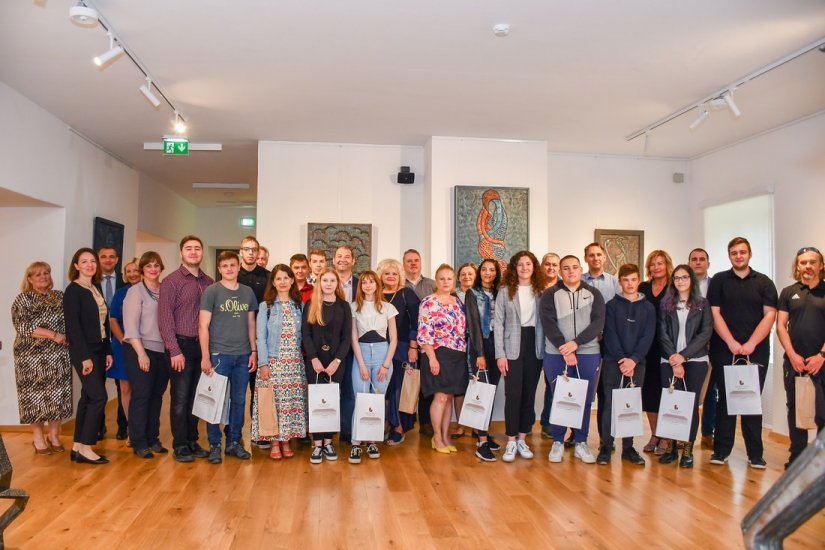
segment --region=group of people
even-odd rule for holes
[[[238,253],[226,250],[217,256],[218,283],[200,269],[205,249],[199,237],[188,235],[180,241],[181,266],[161,279],[165,264],[157,253],[151,251],[125,264],[123,280],[113,274],[118,254],[110,247],[77,250],[70,263],[66,291],[53,290],[50,267],[42,261],[29,265],[11,312],[17,335],[14,350],[21,422],[32,425],[35,453],[63,453],[59,427],[72,413],[72,367],[82,383],[70,460],[95,465],[109,462],[93,448],[105,434],[106,376],[118,380],[118,439],[127,439],[135,455],[145,459],[169,452],[160,441],[160,406],[169,385],[173,458],[182,463],[204,458],[217,465],[225,457],[252,458],[241,437],[248,394],[252,443],[277,460],[295,456],[294,439],[309,439],[311,464],[338,460],[333,432],[308,433],[308,385],[335,382],[340,389],[340,443],[350,443],[349,462],[380,458],[382,441],[362,441],[353,437],[355,403],[358,392],[385,395],[385,444],[399,445],[417,421],[435,453],[452,454],[465,428],[450,429],[452,415],[460,416],[470,377],[495,385],[503,378],[506,445],[500,459],[534,458],[526,438],[536,422],[535,399],[542,371],[545,375],[545,396],[540,418],[542,436],[553,440],[548,461],[561,462],[568,446],[583,463],[609,464],[613,451],[611,403],[614,389],[640,387],[652,435],[642,451],[657,456],[660,463],[692,468],[702,406],[702,444],[713,448],[710,464],[725,464],[733,448],[737,416],[728,414],[723,367],[741,360],[758,365],[760,389],[764,384],[769,360],[769,336],[774,323],[786,356],[783,365],[791,440],[790,464],[806,448],[808,432],[795,427],[794,376],[811,376],[817,390],[817,428],[825,427],[825,288],[823,255],[814,247],[800,249],[794,261],[794,283],[779,295],[770,279],[750,268],[751,248],[747,240],[738,236],[727,245],[731,268],[709,277],[709,254],[699,247],[691,252],[687,263],[674,266],[669,253],[656,249],[645,258],[644,275],[635,264],[621,265],[616,276],[605,272],[606,256],[599,242],[584,247],[585,270],[575,255],[515,253],[504,268],[494,258],[457,268],[442,263],[431,280],[421,274],[421,254],[407,249],[401,261],[384,259],[372,270],[355,274],[353,249],[340,245],[329,268],[324,250],[313,250],[268,269],[268,253],[253,236],[244,238]],[[564,374],[588,381],[584,411],[597,399],[596,420],[600,444],[595,457],[587,444],[591,414],[567,437],[567,427],[550,423],[555,380]],[[199,380],[214,373],[227,377],[230,403],[226,425],[206,423],[208,450],[199,445],[199,420],[192,412]],[[689,436],[682,443],[655,436],[662,389],[674,386],[695,394]],[[742,415],[741,424],[750,467],[764,468],[761,415]],[[400,411],[402,388],[413,368],[420,369],[421,390],[417,415]],[[486,430],[472,430],[477,458],[493,462],[501,446]],[[621,459],[640,466],[646,463],[629,436],[621,440]]]

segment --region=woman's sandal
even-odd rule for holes
[[[661,441],[660,438],[652,437],[649,441],[643,448],[643,452],[648,453],[653,453],[656,451],[658,443]]]
[[[278,442],[273,441],[271,446],[269,455],[271,459],[276,460],[280,460],[282,457],[281,450]]]
[[[284,458],[290,458],[294,456],[295,452],[290,448],[288,444],[284,445],[282,443],[281,452]]]
[[[653,452],[657,456],[662,456],[667,452],[669,443],[668,439],[659,438],[658,444]]]

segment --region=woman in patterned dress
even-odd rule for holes
[[[259,403],[257,397],[253,400],[252,439],[256,441],[273,441],[269,454],[272,459],[290,458],[295,455],[290,446],[290,439],[306,437],[306,390],[307,384],[304,364],[301,352],[301,341],[302,297],[291,269],[282,263],[272,268],[257,319],[257,348],[262,359],[258,369],[256,388],[272,388],[277,420],[278,436],[260,435]]]
[[[21,292],[13,302],[11,310],[13,324],[17,333],[13,348],[20,420],[32,426],[34,448],[39,455],[65,451],[59,439],[60,421],[72,415],[72,382],[63,311],[63,292],[53,289],[50,265],[38,260],[27,267],[21,286]],[[48,440],[44,437],[43,424],[48,423]]]

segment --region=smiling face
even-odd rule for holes
[[[256,261],[257,265],[263,268],[267,268],[269,260],[269,255],[268,251],[263,248],[260,248],[257,257]]]
[[[680,295],[689,294],[691,287],[691,280],[689,272],[686,270],[681,268],[675,270],[672,275],[674,285],[676,289],[680,294]]]
[[[799,274],[799,278],[800,282],[808,286],[815,286],[820,279],[823,267],[822,259],[819,253],[812,251],[801,253],[797,258],[796,268]]]
[[[229,282],[233,282],[237,280],[239,269],[239,263],[236,259],[232,258],[231,259],[227,259],[220,262],[218,267],[222,280]]]
[[[143,275],[144,279],[148,282],[156,282],[159,278],[160,274],[162,270],[160,265],[157,261],[152,261],[144,265],[143,271]]]
[[[553,282],[557,279],[559,271],[559,257],[552,255],[547,255],[542,263],[542,268],[544,271],[547,279],[549,283]]]
[[[482,263],[479,269],[481,283],[483,288],[490,289],[493,285],[495,280],[496,274],[496,270],[494,262],[485,260]]]
[[[75,268],[82,277],[90,279],[94,277],[97,271],[97,261],[93,253],[85,252],[79,255],[77,262],[74,265]]]
[[[530,284],[531,279],[534,271],[534,266],[531,258],[525,255],[518,259],[516,266],[516,271],[520,284],[525,285]]]
[[[747,269],[749,265],[749,261],[751,258],[751,253],[748,247],[745,243],[740,243],[729,248],[728,253],[731,264],[735,271],[743,271]]]
[[[471,266],[465,266],[460,270],[459,275],[459,282],[462,291],[466,291],[467,289],[471,288],[474,282],[476,274],[475,269]]]
[[[181,258],[184,265],[191,268],[197,268],[200,264],[203,258],[203,248],[200,242],[196,240],[190,240],[183,243],[181,250]]]
[[[320,283],[322,292],[324,296],[328,298],[335,294],[335,292],[339,285],[338,279],[335,274],[331,273],[325,273],[321,276]]]
[[[585,260],[589,268],[590,273],[594,275],[600,275],[603,269],[605,257],[604,251],[599,246],[589,246],[585,255]]]
[[[43,293],[53,286],[50,270],[45,268],[38,269],[28,277],[29,283],[36,292]]]
[[[421,273],[421,258],[419,254],[414,252],[408,252],[403,258],[404,269],[407,279],[417,280]]]
[[[660,256],[655,256],[651,261],[649,268],[651,275],[653,279],[659,279],[663,278],[667,276],[667,263],[664,257]]]
[[[383,271],[381,276],[383,287],[386,292],[394,292],[398,287],[400,280],[400,275],[397,268],[392,265],[388,265]]]
[[[354,264],[354,260],[351,251],[347,248],[340,247],[336,250],[333,262],[335,266],[336,271],[340,274],[348,275],[351,274]]]
[[[137,284],[141,279],[141,274],[137,262],[131,262],[125,266],[124,271],[124,277],[127,282],[132,285]]]
[[[455,273],[450,269],[443,268],[436,275],[436,289],[439,294],[450,294],[455,288]]]
[[[114,271],[118,261],[118,257],[114,248],[101,248],[98,253],[101,269],[104,275],[110,275]]]
[[[273,280],[273,285],[279,294],[280,295],[288,295],[289,291],[294,283],[294,279],[290,277],[288,273],[284,271],[280,270],[275,273]]]
[[[360,285],[364,296],[372,298],[376,292],[377,288],[377,284],[375,280],[368,276],[362,276],[359,280]]]

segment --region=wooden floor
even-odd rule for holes
[[[309,464],[309,448],[300,445],[296,458],[275,462],[256,448],[251,462],[228,458],[218,467],[200,459],[192,464],[177,464],[170,455],[142,461],[124,443],[113,438],[114,409],[109,403],[109,436],[97,447],[112,460],[108,466],[71,464],[67,455],[35,456],[28,433],[5,432],[3,436],[14,466],[13,486],[30,492],[29,507],[5,533],[7,548],[57,549],[62,548],[302,548],[538,548],[743,548],[739,524],[744,515],[781,475],[788,442],[766,436],[767,471],[748,470],[740,439],[728,466],[708,465],[710,451],[697,449],[697,465],[692,471],[650,462],[644,469],[614,459],[610,466],[584,465],[567,453],[561,465],[547,462],[550,442],[534,435],[527,438],[537,457],[512,463],[484,463],[475,458],[472,440],[466,436],[458,442],[459,454],[443,455],[431,452],[428,440],[413,430],[400,447],[381,446],[382,458],[350,466],[342,449],[337,463]],[[821,512],[786,541],[788,548],[825,548],[825,512]],[[167,426],[162,438],[168,447],[171,441]],[[501,433],[504,427],[494,424],[493,433]],[[68,449],[71,436],[62,437]]]

